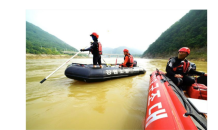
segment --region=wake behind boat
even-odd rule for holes
[[[134,62],[134,67],[130,68],[131,67],[121,67],[120,69],[118,65],[113,65],[109,66],[106,64],[102,64],[103,68],[102,69],[98,67],[97,68],[93,68],[93,64],[87,64],[73,63],[68,66],[65,71],[66,78],[67,77],[73,79],[85,81],[85,82],[100,81],[111,79],[124,77],[136,75],[140,74],[144,74],[146,72],[143,68],[139,67],[136,66],[136,62]]]

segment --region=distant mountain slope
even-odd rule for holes
[[[67,49],[69,51],[78,51],[78,50],[64,42],[55,36],[50,34],[49,33],[34,25],[28,22],[26,22],[26,53],[39,54],[59,54],[63,51]]]
[[[126,49],[128,49],[130,53],[131,54],[135,54],[142,55],[143,51],[135,48],[132,48],[124,46],[119,46],[121,47],[113,48],[106,48],[108,47],[104,48],[103,46],[103,53],[106,54],[123,54],[123,50]]]
[[[144,52],[142,57],[152,58],[159,57],[163,57],[169,55],[176,54],[179,48],[184,47],[188,47],[192,50],[190,55],[194,56],[203,56],[203,58],[207,58],[207,10],[192,10],[183,17],[177,22],[175,23],[168,29],[164,32],[162,34],[155,42],[151,44],[145,52]],[[197,50],[201,49],[202,51],[200,52]],[[193,53],[192,49],[193,50],[195,51]],[[161,20],[160,23],[161,25]]]

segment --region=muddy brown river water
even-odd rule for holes
[[[131,129],[138,130],[143,130],[143,123],[145,116],[149,83],[149,75],[157,68],[162,71],[165,71],[167,60],[157,59],[137,59],[138,65],[146,70],[145,74],[99,82],[88,83],[67,78],[64,74],[67,65],[64,66],[50,77],[42,84],[38,83],[47,76],[68,59],[33,59],[31,60],[26,60],[26,130],[91,130],[104,130],[108,129],[123,130]],[[207,72],[207,62],[194,61],[197,67],[197,70]],[[73,59],[69,62],[89,64],[92,63],[92,59]],[[115,63],[116,58],[104,58],[107,63]],[[118,63],[122,62],[124,58],[118,58]]]

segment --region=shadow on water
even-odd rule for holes
[[[125,129],[135,128],[136,126],[140,127],[136,129],[142,129],[142,120],[144,119],[146,102],[147,90],[145,79],[146,73],[141,75],[133,76],[116,79],[109,80],[100,82],[92,82],[88,83],[81,81],[74,80],[70,83],[68,88],[69,92],[68,97],[75,98],[77,103],[78,107],[91,107],[93,111],[100,113],[98,114],[103,114],[107,115],[108,112],[111,113],[110,116],[113,120],[117,120],[120,124],[120,128]],[[115,117],[118,115],[110,112],[119,113],[119,118]]]
[[[131,92],[133,93],[127,96],[131,96],[128,101],[126,106],[128,111],[128,114],[126,114],[126,117],[122,128],[127,129],[143,129],[143,127],[146,109],[147,99],[147,93],[148,87],[147,83],[148,83],[146,78],[147,76],[147,74],[143,75],[133,78],[132,85],[135,90]],[[128,126],[126,125],[127,123],[128,125]]]
[[[74,80],[70,83],[69,89],[68,87],[69,92],[68,97],[75,98],[77,103],[77,105],[79,105],[83,104],[83,106],[92,106],[92,109],[98,112],[103,114],[105,110],[105,105],[103,104],[107,103],[106,97],[106,93],[108,90],[108,88],[103,85],[105,83],[101,82],[97,83],[94,82],[88,83],[82,81]]]

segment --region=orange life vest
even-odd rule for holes
[[[183,60],[185,61],[182,61],[180,65],[175,67],[173,67],[173,71],[176,71],[177,69],[182,67],[183,69],[183,73],[187,73],[189,70],[188,69],[190,65],[190,62],[187,60]]]
[[[128,56],[128,60],[127,64],[130,65],[132,65],[134,63],[134,59],[132,55],[130,53]],[[125,61],[125,57],[126,57],[125,55],[124,59]]]
[[[98,49],[99,55],[102,55],[102,45],[99,41],[98,43]]]

